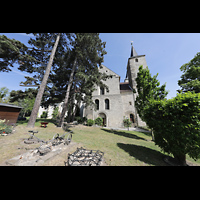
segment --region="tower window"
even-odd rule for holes
[[[97,98],[95,101],[96,109],[99,110],[99,100]]]
[[[138,59],[136,57],[135,62],[138,62]]]
[[[104,88],[102,87],[100,87],[100,95],[104,95]]]
[[[105,109],[109,110],[109,99],[105,99]]]

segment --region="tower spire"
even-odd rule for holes
[[[134,57],[138,55],[136,51],[133,46],[133,41],[131,41],[131,56],[129,57]]]

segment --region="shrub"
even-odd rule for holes
[[[103,119],[100,117],[99,117],[95,119],[95,124],[97,124],[99,126],[103,126]]]
[[[55,107],[52,114],[52,119],[55,119],[56,120],[59,115],[59,108],[57,107]]]
[[[90,126],[92,126],[94,124],[94,120],[90,119],[87,120],[87,125]]]
[[[42,116],[41,114],[41,118],[45,118],[46,120],[47,116],[47,112],[43,111]]]
[[[5,123],[6,120],[4,119],[5,120],[0,120],[0,134],[4,134],[2,133],[8,134],[12,133],[12,126],[10,126],[6,124]]]
[[[177,96],[171,99],[158,101],[152,100],[150,101],[148,106],[145,109],[145,120],[149,127],[153,128],[154,132],[155,140],[155,144],[159,146],[163,151],[168,153],[172,153],[174,157],[178,160],[181,165],[186,165],[186,153],[195,160],[200,157],[200,93],[196,93],[189,92],[182,94],[177,94]]]
[[[129,131],[129,127],[131,127],[131,122],[128,118],[123,120],[124,126],[125,127],[127,127]]]
[[[88,120],[86,119],[88,118],[84,117],[77,116],[76,118],[75,116],[75,121],[76,121],[80,124],[82,124]]]

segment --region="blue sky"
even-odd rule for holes
[[[100,33],[100,38],[106,42],[106,47],[107,55],[105,55],[103,64],[121,76],[121,82],[123,82],[126,74],[126,70],[128,58],[130,57],[131,43],[130,41],[134,41],[133,45],[139,55],[146,54],[146,61],[152,75],[159,74],[158,79],[162,85],[166,82],[166,88],[169,92],[167,98],[171,98],[176,96],[176,91],[179,87],[177,82],[182,74],[180,67],[184,64],[188,62],[194,57],[197,52],[200,52],[200,33]],[[24,75],[29,75],[28,73],[17,70],[17,64],[12,72],[7,73],[5,72],[0,72],[0,88],[5,86],[10,90],[25,90],[25,88],[18,85],[21,81],[25,81]],[[30,37],[23,33],[0,33],[1,35],[3,34],[10,38],[13,38],[22,42],[28,46],[28,40]]]

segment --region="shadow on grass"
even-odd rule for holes
[[[128,133],[123,131],[118,131],[106,129],[100,129],[109,133],[116,134],[117,135],[126,137],[138,140],[142,140],[147,141],[147,140],[132,133]]]
[[[147,164],[159,166],[168,166],[163,160],[163,159],[165,155],[158,151],[142,146],[140,146],[132,144],[117,143],[117,146],[122,149],[126,152],[130,154],[129,155]]]

